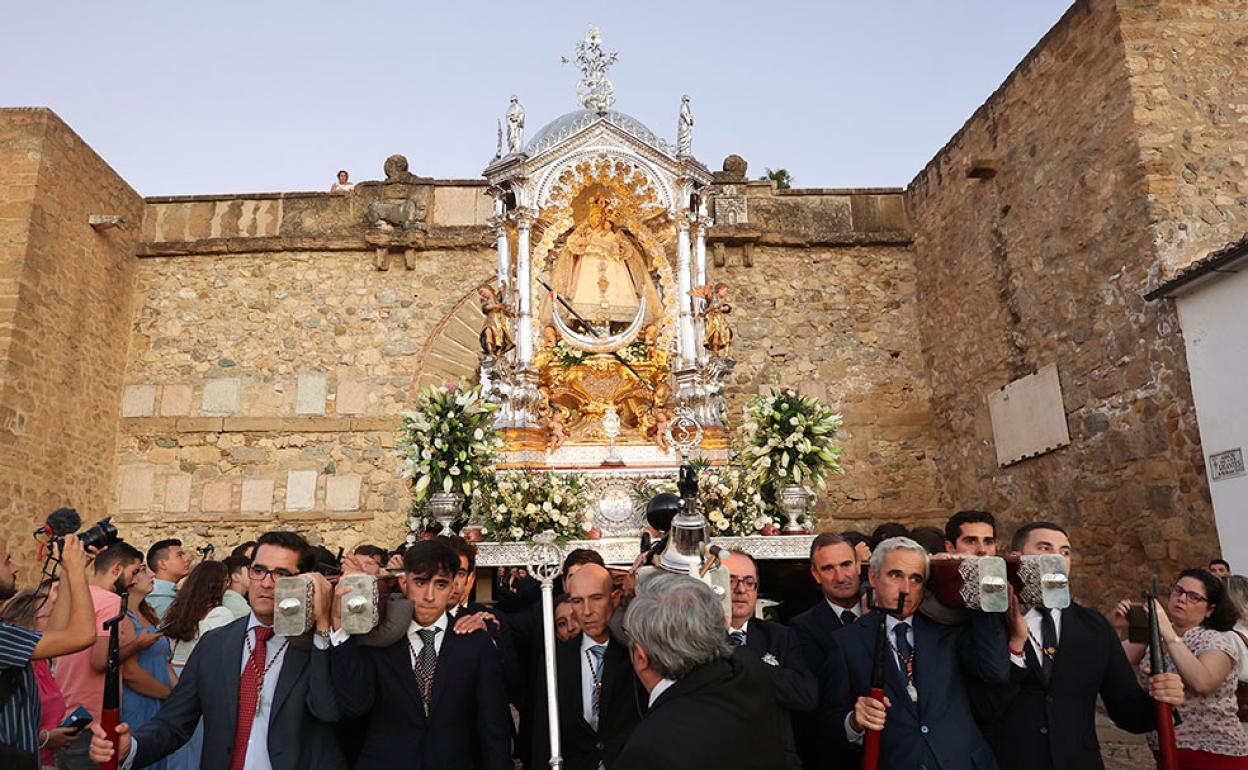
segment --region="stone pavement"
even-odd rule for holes
[[[1102,706],[1098,705],[1097,716],[1097,731],[1106,770],[1150,770],[1156,766],[1151,752],[1143,736],[1125,732],[1112,724]]]

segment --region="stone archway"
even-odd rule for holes
[[[422,347],[421,356],[414,380],[418,388],[433,385],[454,384],[461,380],[471,385],[478,383],[481,352],[479,337],[485,323],[485,317],[481,310],[477,292],[480,286],[495,285],[492,279],[481,283],[458,300],[448,313],[439,320]]]

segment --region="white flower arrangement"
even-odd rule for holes
[[[826,492],[826,474],[830,472],[844,473],[837,460],[842,451],[831,442],[841,424],[842,417],[814,398],[799,395],[791,389],[773,389],[769,395],[759,395],[746,408],[740,435],[742,447],[740,458],[748,467],[750,476],[762,485],[776,488],[811,483]]]
[[[431,492],[459,493],[469,500],[478,492],[483,482],[493,476],[494,455],[503,444],[494,425],[493,414],[499,406],[483,399],[480,386],[467,389],[442,386],[422,389],[414,410],[402,414],[403,422],[395,453],[404,460],[401,476],[410,483],[414,504],[413,516]]]
[[[583,538],[593,527],[592,499],[584,478],[577,474],[563,474],[547,471],[509,471],[492,477],[471,501],[473,512],[482,522],[484,534],[500,541],[520,541],[547,530],[554,532],[557,541],[562,544],[569,540]]]
[[[769,514],[761,490],[742,466],[713,466],[696,462],[699,507],[707,520],[711,536],[748,536],[756,534],[769,524],[776,525],[778,521]],[[635,486],[634,494],[640,500],[648,501],[652,495],[662,492],[678,492],[674,480],[655,486],[646,483]]]

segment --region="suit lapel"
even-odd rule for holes
[[[238,699],[246,637],[249,621],[249,617],[237,621],[229,628],[224,631],[225,636],[221,649],[220,663],[223,674],[229,725],[236,725],[238,715]],[[205,676],[211,676],[206,671]]]
[[[394,681],[401,683],[399,688],[407,695],[411,702],[412,712],[417,715],[417,721],[423,724],[426,719],[419,683],[414,671],[409,638],[406,633],[399,641],[385,648],[383,657]]]
[[[601,709],[604,713],[614,698],[623,697],[621,692],[626,689],[632,669],[626,648],[612,637],[609,643],[604,662],[603,671],[603,687],[601,695]]]
[[[584,654],[580,651],[584,636],[583,634],[568,642],[556,644],[557,669],[568,673],[564,676],[557,677],[560,702],[566,704],[567,714],[575,717],[573,724],[584,726],[585,730],[590,728],[584,719],[583,705],[582,662]]]
[[[284,651],[274,695],[274,702],[270,717],[270,724],[274,723],[280,710],[285,703],[305,669],[309,661],[309,652],[301,647],[288,643]]]
[[[904,695],[904,699],[917,714],[920,710],[926,698],[930,699],[936,687],[934,680],[936,660],[939,660],[938,645],[939,639],[934,628],[927,623],[919,620],[917,612],[911,619],[915,642],[915,655],[914,670],[915,686],[918,690],[920,699],[918,705],[909,699],[908,693]],[[929,665],[924,665],[924,654]]]
[[[448,628],[443,633],[442,646],[438,652],[433,681],[431,682],[429,710],[430,716],[434,713],[442,695],[448,686],[448,681],[454,674],[463,637],[455,634],[451,629],[452,625],[448,622]]]
[[[768,652],[768,647],[769,643],[768,632],[762,621],[755,619],[751,619],[747,627],[746,642],[746,647],[756,653],[760,658]]]

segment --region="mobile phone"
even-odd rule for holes
[[[1150,630],[1147,611],[1143,604],[1132,603],[1127,615],[1128,631],[1128,642],[1135,644],[1142,644],[1146,645],[1150,643]]]
[[[68,728],[73,735],[78,735],[93,721],[89,711],[80,705],[74,712],[70,714],[60,726],[62,728]]]

